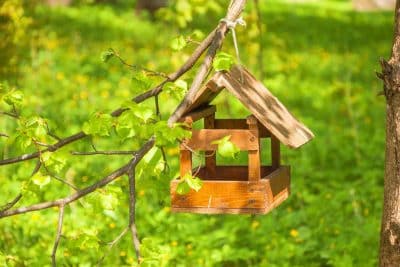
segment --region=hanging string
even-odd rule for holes
[[[239,18],[233,21],[224,18],[219,21],[226,23],[227,27],[231,30],[236,54],[238,65],[241,66],[241,63],[239,51],[237,38],[235,29],[237,25],[239,25],[245,27],[246,25],[246,23],[242,17],[239,17]],[[242,75],[242,79],[243,81],[243,77]]]

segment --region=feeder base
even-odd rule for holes
[[[180,195],[176,192],[176,188],[179,183],[179,179],[175,179],[171,181],[171,208],[173,212],[181,212],[207,214],[266,214],[287,199],[290,193],[290,166],[281,166],[274,170],[269,166],[262,166],[261,171],[263,178],[257,182],[247,181],[248,166],[218,166],[215,171],[215,176],[211,176],[207,171],[205,167],[201,168],[197,176],[203,180],[203,187],[197,192],[191,190],[187,195]]]

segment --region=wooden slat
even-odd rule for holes
[[[221,139],[226,136],[230,135],[231,137],[229,140],[237,146],[241,150],[258,150],[258,138],[249,130],[237,130],[215,129],[204,129],[200,130],[193,130],[191,139],[185,141],[187,146],[194,150],[202,150],[208,151],[217,149],[217,145],[210,144],[214,141]],[[183,145],[181,145],[181,149],[188,149]]]
[[[191,190],[187,195],[180,195],[176,193],[176,188],[180,180],[176,179],[171,181],[171,201],[172,211],[177,212],[189,212],[194,213],[217,214],[227,213],[238,214],[251,214],[266,213],[276,207],[286,199],[290,192],[290,171],[288,166],[282,166],[258,182],[238,181],[203,181],[203,187],[197,192]]]
[[[204,166],[199,169],[195,167],[192,171],[192,173],[197,172],[196,176],[203,180],[217,180],[244,181],[248,181],[248,166],[235,166],[229,165],[231,166],[216,166],[215,176],[210,175],[207,170]],[[270,166],[261,166],[261,177],[264,178],[273,172],[274,169]]]
[[[216,109],[214,105],[210,105],[212,106],[207,106],[201,107],[184,115],[179,121],[188,123],[192,122],[192,123],[200,119],[204,118],[213,114],[216,112]]]
[[[249,129],[253,134],[256,138],[257,144],[257,149],[248,152],[248,177],[249,181],[259,181],[261,178],[261,173],[260,166],[261,168],[260,158],[260,154],[259,133],[258,129],[257,120],[254,116],[250,115],[247,119],[247,121]]]
[[[246,121],[246,119],[215,119],[215,129],[248,129],[248,125]],[[262,138],[270,137],[270,133],[269,132],[262,124],[258,122],[259,135],[261,139]]]
[[[223,86],[237,98],[264,126],[284,144],[292,148],[297,148],[311,140],[314,136],[312,132],[295,118],[283,105],[276,97],[271,94],[267,88],[253,77],[244,67],[237,66],[232,68],[230,72],[224,72],[223,75],[216,75],[214,79],[219,86]]]
[[[205,161],[207,172],[207,176],[215,177],[216,173],[216,152],[212,150],[207,150],[209,151],[205,151]],[[213,113],[205,118],[204,121],[204,128],[207,129],[214,129],[215,123],[215,113]]]
[[[280,165],[280,143],[278,139],[276,137],[272,136],[271,137],[271,153],[272,167],[275,169],[279,167]]]
[[[192,152],[188,150],[181,150],[180,153],[180,176],[182,177],[186,174],[188,173],[191,174],[192,168]]]

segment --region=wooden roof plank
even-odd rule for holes
[[[207,105],[225,88],[239,100],[260,122],[267,129],[282,143],[291,148],[297,148],[311,140],[314,136],[312,132],[305,126],[299,122],[271,92],[242,66],[235,66],[228,72],[218,72],[200,89],[192,103],[184,112],[184,115],[200,107]]]
[[[253,77],[249,72],[242,67],[234,67],[231,71],[217,77],[216,83],[223,86],[237,98],[241,101],[241,102],[266,128],[284,144],[292,148],[297,148],[308,142],[314,137],[313,133],[296,119],[293,116],[283,105],[278,99],[269,92],[267,88]]]

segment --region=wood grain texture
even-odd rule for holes
[[[273,168],[275,169],[279,167],[280,165],[280,143],[278,139],[276,137],[272,136],[271,137],[271,159],[272,163],[271,163]]]
[[[248,125],[246,119],[215,119],[215,129],[248,129]],[[258,122],[259,136],[261,138],[265,138],[270,137],[270,133],[269,132],[262,124]]]
[[[184,115],[179,121],[180,122],[192,123],[196,121],[211,115],[215,113],[216,111],[216,110],[215,106],[212,105],[208,106],[208,105],[199,108]]]
[[[216,151],[210,150],[206,151],[205,152],[205,161],[207,172],[207,179],[209,175],[210,176],[214,177],[216,174]],[[204,128],[207,129],[214,129],[215,123],[215,114],[212,114],[204,118]]]
[[[290,193],[290,169],[286,166],[282,166],[257,182],[243,181],[226,181],[218,180],[216,181],[204,180],[202,188],[198,192],[192,191],[185,195],[180,195],[176,193],[176,187],[179,182],[178,179],[171,181],[171,201],[172,211],[177,212],[205,213],[208,214],[223,214],[227,213],[236,214],[264,214],[276,207],[286,199]]]
[[[192,130],[192,136],[189,140],[185,140],[185,144],[193,150],[210,151],[217,150],[217,145],[211,144],[212,142],[220,139],[224,137],[229,135],[231,136],[229,140],[237,146],[241,150],[258,150],[258,138],[249,130],[237,130],[215,129],[204,129],[200,130]],[[181,149],[186,149],[185,145],[181,145]]]
[[[192,174],[192,152],[188,150],[181,150],[180,153],[180,174],[182,178],[186,173]]]
[[[248,127],[251,132],[256,138],[257,145],[257,149],[248,152],[248,177],[249,181],[258,181],[261,179],[260,166],[261,168],[260,157],[260,142],[259,137],[258,122],[256,118],[252,115],[250,115],[247,119],[247,121]]]
[[[227,72],[220,76],[217,83],[223,86],[237,98],[238,98],[245,107],[274,135],[283,143],[289,147],[293,148],[297,148],[311,140],[314,136],[311,131],[297,120],[293,116],[283,105],[277,98],[273,95],[243,67],[235,67],[229,72]],[[241,79],[243,76],[243,82]]]
[[[206,85],[201,88],[196,95],[192,103],[185,109],[185,113],[202,106],[207,105],[225,88],[239,100],[260,122],[271,133],[277,137],[282,143],[291,148],[298,148],[314,138],[313,133],[305,126],[299,122],[269,90],[243,67],[235,66],[228,72],[217,72]],[[243,82],[241,79],[243,76]]]

